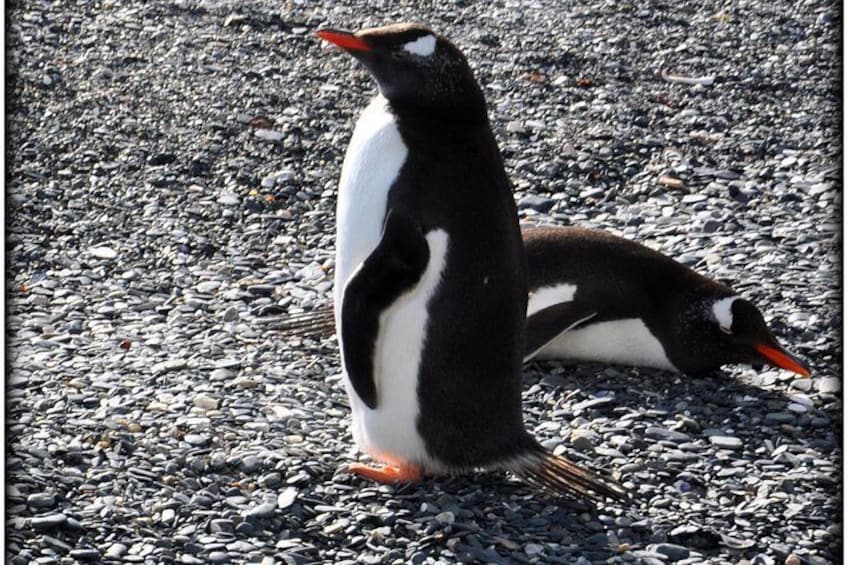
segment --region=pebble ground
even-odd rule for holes
[[[7,510],[6,555],[8,563],[450,563],[835,563],[841,560],[842,435],[840,266],[839,9],[827,1],[729,3],[588,1],[489,2],[461,0],[419,10],[414,3],[165,1],[150,2],[13,2],[8,10],[7,93]],[[329,302],[333,267],[335,186],[355,118],[375,88],[350,58],[321,46],[311,32],[321,24],[357,28],[403,20],[422,21],[453,39],[466,52],[484,89],[523,221],[600,227],[646,243],[713,277],[725,279],[762,307],[779,337],[814,367],[813,379],[796,379],[785,372],[736,367],[702,378],[624,367],[538,363],[526,368],[526,424],[547,447],[611,473],[633,493],[633,505],[589,505],[550,500],[506,475],[487,474],[401,486],[377,486],[340,472],[355,457],[334,341],[282,341],[275,329],[282,315]]]

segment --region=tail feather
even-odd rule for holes
[[[610,479],[603,478],[579,466],[564,458],[548,452],[539,447],[532,451],[516,458],[505,465],[507,469],[530,484],[557,495],[564,495],[576,498],[587,498],[597,501],[601,501],[606,498],[617,500],[629,500],[626,492],[622,487]]]
[[[332,336],[335,332],[335,322],[333,308],[331,307],[322,307],[312,311],[295,314],[281,320],[276,327],[285,337],[303,337],[310,336],[327,337]]]

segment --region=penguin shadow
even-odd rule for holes
[[[788,385],[795,377],[775,381],[771,388],[766,388],[750,371],[737,366],[732,369],[720,369],[697,374],[680,373],[658,369],[588,362],[571,364],[558,361],[534,361],[526,366],[524,376],[525,399],[533,396],[531,388],[538,387],[549,397],[571,397],[579,399],[610,397],[609,405],[623,409],[668,411],[685,415],[686,411],[695,411],[702,420],[701,427],[719,429],[727,425],[722,423],[720,411],[702,409],[705,404],[720,407],[752,404],[761,407],[763,411],[779,411],[784,409],[795,391],[790,391]],[[776,390],[781,385],[785,390]]]

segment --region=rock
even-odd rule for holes
[[[739,449],[743,446],[743,442],[739,438],[728,436],[713,435],[709,437],[710,443],[722,449]]]
[[[552,199],[530,194],[524,197],[518,202],[518,207],[523,209],[526,208],[530,208],[543,213],[548,212],[556,202]]]
[[[650,427],[645,430],[645,436],[653,439],[678,443],[689,441],[691,440],[690,436],[684,433],[657,427]]]
[[[54,494],[50,493],[33,493],[27,497],[27,504],[32,507],[37,508],[49,508],[54,506],[56,502],[56,498]]]
[[[816,379],[816,388],[820,393],[833,394],[841,391],[841,380],[837,377],[825,377]]]
[[[270,141],[274,142],[282,140],[285,136],[281,133],[273,130],[259,128],[254,131],[254,135],[259,138],[266,141]]]
[[[95,257],[108,260],[115,259],[118,255],[117,251],[116,251],[110,247],[102,246],[95,246],[88,249],[89,254]]]
[[[666,556],[670,562],[677,562],[688,558],[691,552],[685,547],[670,543],[659,543],[652,549],[656,552]]]
[[[449,511],[439,513],[435,517],[435,521],[441,524],[445,524],[445,525],[454,523],[455,519],[454,513]]]
[[[298,494],[298,490],[293,487],[287,487],[280,492],[277,499],[277,504],[278,508],[282,509],[286,509],[290,507],[294,502]]]
[[[247,520],[253,520],[267,518],[273,515],[276,509],[276,503],[272,502],[265,502],[243,512],[243,517]]]

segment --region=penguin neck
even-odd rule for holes
[[[416,93],[404,96],[393,96],[388,99],[392,111],[402,120],[411,124],[420,129],[444,130],[446,128],[460,128],[470,130],[480,127],[488,127],[487,109],[485,101],[476,83],[472,92],[465,92],[461,95],[439,98],[426,97]]]

